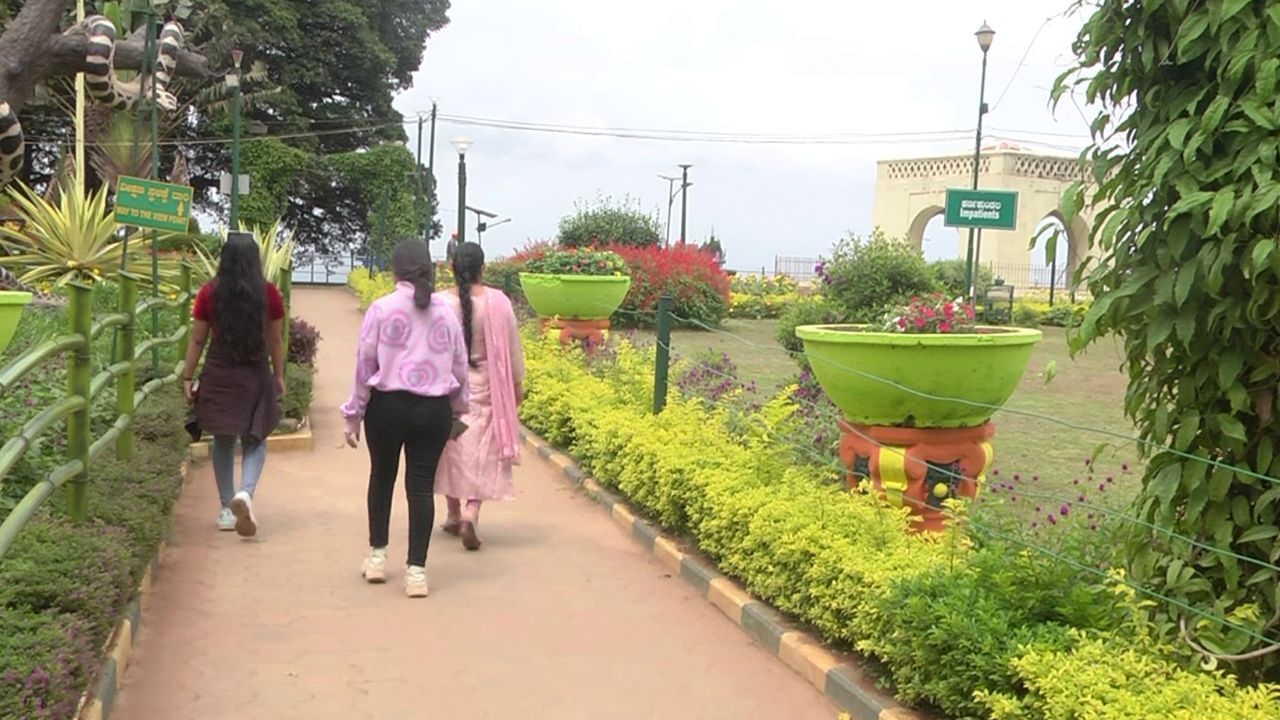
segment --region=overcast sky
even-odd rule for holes
[[[1047,90],[1071,58],[1070,45],[1083,19],[1062,15],[1070,0],[901,0],[885,3],[792,0],[789,4],[754,0],[538,0],[455,0],[450,25],[431,39],[414,86],[396,101],[406,115],[429,109],[431,96],[440,97],[440,114],[558,125],[759,134],[841,135],[955,131],[941,139],[878,138],[874,144],[814,145],[719,144],[606,138],[466,126],[442,120],[437,131],[436,162],[445,237],[456,227],[457,157],[449,141],[462,133],[475,142],[468,156],[468,203],[513,219],[483,235],[491,256],[504,254],[531,239],[554,238],[558,222],[580,199],[632,196],[665,221],[668,185],[657,174],[678,174],[678,163],[691,163],[687,239],[702,242],[715,228],[733,269],[772,269],[775,255],[817,256],[849,229],[863,235],[870,230],[876,160],[972,151],[981,57],[973,32],[986,20],[997,32],[989,59],[987,134],[1067,150],[1084,145],[1085,116],[1069,102],[1051,113]],[[671,236],[679,235],[679,199]],[[468,239],[474,237],[475,215],[468,217]],[[928,235],[943,232],[938,219]]]

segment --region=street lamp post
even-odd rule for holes
[[[682,164],[678,166],[682,169],[681,195],[682,205],[680,244],[687,242],[687,190],[690,185],[688,181],[688,171],[692,166],[688,164]]]
[[[429,181],[428,192],[434,192],[435,186],[434,163],[434,154],[436,130],[436,123],[439,97],[431,97],[430,126],[428,160],[428,171]]]
[[[975,36],[982,52],[982,65],[980,85],[980,93],[973,168],[972,189],[977,190],[979,185],[980,163],[983,120],[988,110],[985,100],[985,84],[988,61],[988,52],[992,44],[995,33],[985,22],[975,34]],[[969,228],[965,270],[966,286],[968,296],[971,300],[976,296],[975,279],[975,264],[977,260],[975,249],[975,228]]]
[[[664,246],[669,247],[670,233],[673,204],[677,193],[674,188],[674,183],[681,179],[678,177],[659,174],[658,177],[667,181],[669,186],[668,191],[668,209],[666,223]]]
[[[232,50],[234,69],[226,78],[226,85],[232,90],[233,96],[232,125],[232,164],[231,175],[229,229],[236,232],[239,228],[238,219],[240,179],[240,156],[242,101],[242,86],[241,88],[243,51],[238,48]]]
[[[466,153],[473,142],[463,136],[457,136],[452,142],[459,155],[458,178],[458,186],[457,241],[459,247],[465,240],[465,229],[467,212],[466,203]]]

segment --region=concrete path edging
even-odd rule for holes
[[[122,688],[125,675],[142,622],[144,612],[149,604],[154,576],[159,572],[167,541],[161,541],[131,601],[127,604],[123,615],[107,642],[107,653],[96,676],[96,685],[91,683],[82,695],[76,720],[107,720],[113,711],[118,694]],[[174,506],[181,497],[188,480],[191,464],[188,459],[182,463],[180,470],[181,482]]]
[[[795,626],[783,614],[752,595],[705,560],[683,552],[677,542],[637,515],[626,502],[583,472],[573,459],[527,429],[522,429],[525,444],[541,458],[559,468],[563,476],[610,513],[617,526],[724,614],[760,647],[792,669],[853,720],[927,720],[927,716],[904,707],[878,688],[851,656],[827,649],[820,638]]]

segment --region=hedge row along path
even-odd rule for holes
[[[403,597],[400,566],[386,586],[366,585],[357,572],[366,549],[365,493],[367,470],[366,452],[341,448],[341,425],[336,410],[350,389],[360,316],[356,299],[346,289],[296,289],[294,313],[314,323],[322,333],[314,410],[315,450],[271,456],[258,495],[259,537],[251,542],[215,530],[216,492],[209,463],[196,466],[175,513],[174,528],[112,720],[234,720],[468,718],[774,718],[832,720],[838,711],[800,677],[756,647],[746,635],[615,528],[606,514],[562,480],[558,470],[529,451],[516,475],[517,501],[487,504],[483,514],[485,549],[469,554],[437,528],[430,557],[431,597],[421,601]],[[393,517],[391,557],[402,561],[406,530],[403,497],[399,492]]]

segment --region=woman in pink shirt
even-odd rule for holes
[[[407,240],[393,250],[392,268],[398,284],[392,293],[374,302],[365,315],[358,344],[355,386],[349,400],[340,409],[347,423],[346,440],[351,447],[357,447],[363,419],[371,465],[367,499],[371,551],[361,570],[368,583],[385,583],[390,514],[402,450],[406,461],[406,490],[409,508],[409,541],[405,588],[408,597],[428,596],[426,561],[434,515],[433,487],[437,465],[446,442],[464,428],[457,420],[468,410],[468,363],[461,323],[439,297],[433,297],[435,273],[427,244],[419,240]]]

